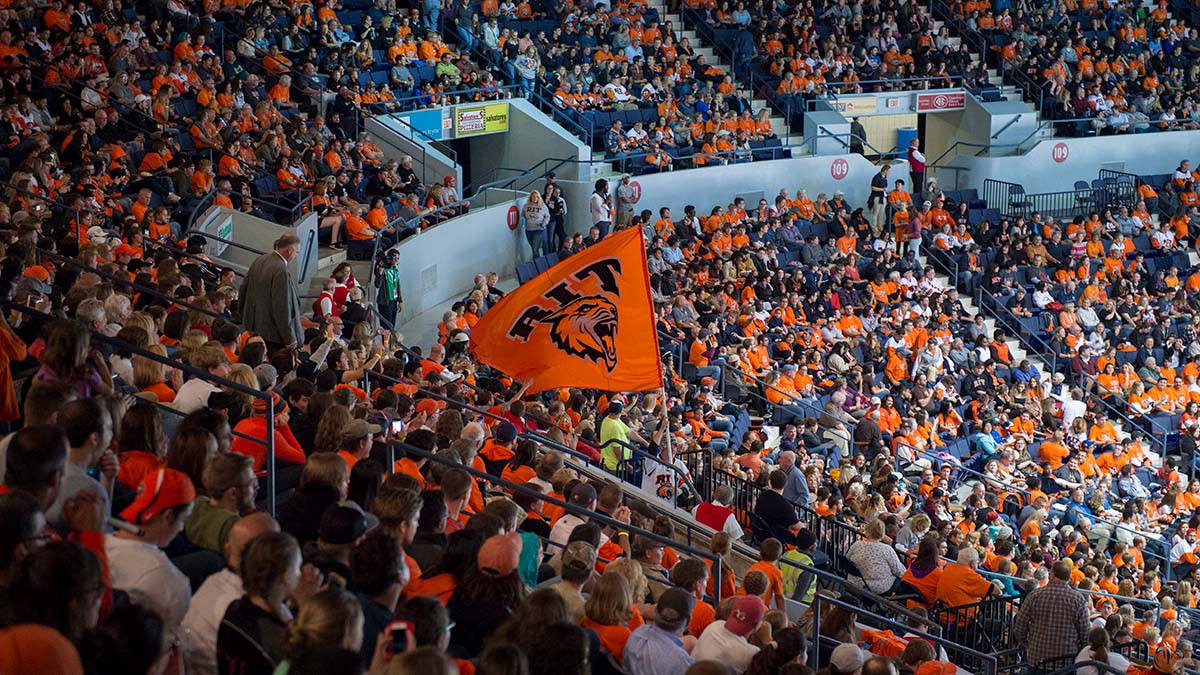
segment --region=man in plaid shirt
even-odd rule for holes
[[[1086,644],[1090,627],[1088,602],[1086,596],[1073,587],[1070,580],[1072,569],[1071,562],[1059,561],[1052,566],[1050,582],[1044,587],[1031,592],[1021,604],[1015,620],[1015,635],[1017,643],[1024,645],[1028,662],[1036,673],[1038,665],[1049,660],[1069,656],[1073,658]]]

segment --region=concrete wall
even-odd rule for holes
[[[1136,174],[1151,174],[1172,172],[1182,159],[1195,157],[1200,150],[1200,131],[1173,132],[1069,139],[1061,138],[1042,140],[1024,155],[1000,157],[977,157],[962,155],[943,163],[960,168],[960,186],[980,187],[986,178],[1021,183],[1031,193],[1071,190],[1075,180],[1092,180],[1098,178],[1098,171],[1104,167]]]
[[[513,176],[518,173],[509,169],[527,170],[535,167],[548,158],[557,159],[571,158],[582,161],[591,160],[591,149],[578,138],[569,132],[525,99],[515,98],[509,100],[509,132],[474,137],[470,140],[472,187]],[[591,174],[591,165],[570,162],[555,170],[559,178],[588,178]]]
[[[685,205],[695,205],[698,213],[707,215],[714,205],[726,206],[737,196],[744,196],[748,200],[762,196],[772,202],[781,189],[786,188],[791,196],[800,188],[804,188],[812,199],[823,192],[831,196],[838,190],[843,191],[851,205],[864,205],[869,192],[870,180],[879,171],[876,165],[858,154],[809,157],[694,169],[634,177],[642,190],[642,196],[635,209],[651,209],[656,214],[661,206],[671,207],[673,218],[681,218]],[[569,232],[586,232],[590,225],[589,199],[593,189],[592,182],[560,181],[568,201]],[[892,176],[908,179],[907,162],[893,163]],[[617,182],[614,178],[610,183],[610,189],[615,190]]]
[[[462,185],[462,174],[461,169],[452,158],[442,152],[435,146],[421,139],[414,134],[411,127],[396,119],[385,115],[366,119],[366,128],[371,137],[388,159],[400,159],[405,156],[411,156],[415,159],[414,168],[424,184],[440,181],[445,175],[455,175],[457,185]]]
[[[191,231],[217,236],[238,243],[234,245],[223,245],[215,240],[209,239],[207,254],[220,263],[228,266],[239,272],[244,272],[259,255],[272,250],[273,242],[286,232],[293,231],[301,238],[301,252],[289,266],[301,292],[307,289],[309,280],[317,273],[318,248],[317,239],[318,218],[314,212],[302,217],[293,228],[248,215],[240,211],[221,207],[212,207],[196,222]]]
[[[524,238],[519,231],[510,230],[507,224],[507,214],[514,201],[509,201],[485,208],[473,209],[467,214],[425,231],[400,243],[397,249],[400,253],[400,286],[404,300],[403,310],[398,318],[398,325],[403,326],[424,312],[466,293],[471,287],[475,273],[494,271],[505,277],[512,274],[521,254],[518,246],[524,246]]]

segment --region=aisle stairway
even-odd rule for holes
[[[703,55],[707,63],[716,66],[728,74],[731,70],[730,65],[719,56],[711,45],[706,45],[697,32],[686,27],[683,18],[680,14],[670,12],[665,0],[645,0],[647,6],[653,8],[658,12],[661,26],[667,21],[671,21],[679,38],[687,38],[697,55]],[[790,136],[802,136],[802,133],[794,134],[783,117],[773,110],[770,119],[774,133],[786,146],[793,142],[798,142],[800,138],[791,139]],[[748,90],[743,83],[735,79],[735,84],[743,95],[748,99],[755,114],[764,107],[768,107],[767,101],[755,97],[754,92]],[[808,153],[802,148],[792,148],[792,156],[799,156]]]

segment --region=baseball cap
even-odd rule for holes
[[[319,541],[333,545],[349,545],[357,541],[367,530],[367,524],[362,512],[346,506],[334,505],[325,510],[321,517],[318,532]]]
[[[515,440],[517,433],[516,427],[510,422],[505,421],[499,424],[494,431],[494,437],[496,441],[506,443]]]
[[[492,536],[485,541],[480,550],[477,559],[478,570],[486,575],[500,577],[510,575],[519,568],[520,559],[523,543],[519,533],[513,533]]]
[[[125,243],[121,243],[116,246],[113,251],[113,256],[129,255],[133,255],[138,251],[133,247]]]
[[[61,634],[52,628],[34,624],[23,624],[0,631],[0,671],[8,675],[82,675],[83,671],[80,658],[74,646]]]
[[[425,413],[428,417],[436,414],[439,410],[444,409],[447,405],[445,402],[431,398],[425,398],[417,401],[415,407],[417,413]]]
[[[261,363],[254,368],[254,372],[257,378],[260,387],[270,386],[278,377],[277,369],[269,363]]]
[[[796,535],[796,544],[797,548],[804,550],[813,546],[816,542],[815,536],[811,530],[805,528],[798,531]]]
[[[580,541],[575,541],[567,545],[563,552],[561,561],[562,569],[569,569],[577,571],[583,571],[594,567],[597,557],[597,552],[588,542]]]
[[[680,627],[688,622],[695,605],[695,599],[692,594],[681,588],[673,587],[665,591],[660,595],[656,607],[656,622],[665,626],[676,628]]]
[[[587,483],[580,483],[574,487],[570,495],[570,500],[574,505],[587,506],[597,499],[597,493],[594,487]]]
[[[711,377],[703,377],[700,381],[700,386],[711,386],[716,384],[716,380]]]
[[[618,414],[622,412],[624,408],[624,404],[618,400],[612,400],[606,410],[605,415]]]
[[[18,282],[16,289],[19,292],[24,291],[35,292],[42,295],[48,295],[52,293],[52,288],[48,283],[32,277],[25,277]]]
[[[837,646],[831,654],[829,663],[838,671],[844,673],[853,673],[861,669],[865,659],[862,651],[857,645],[849,643],[844,643]]]
[[[343,440],[355,440],[360,439],[370,434],[377,434],[382,430],[379,426],[368,422],[362,419],[354,419],[343,427],[342,436]]]
[[[49,272],[43,265],[33,265],[26,268],[22,276],[33,278],[43,282],[48,282],[49,278]]]
[[[192,503],[195,499],[196,493],[191,480],[187,475],[177,470],[166,468],[161,468],[146,474],[139,485],[137,498],[119,514],[123,520],[132,523],[142,523],[153,518],[168,509]]]
[[[280,414],[288,409],[288,405],[277,392],[270,392],[273,414],[276,415]],[[265,416],[267,405],[265,399],[261,398],[255,398],[252,406],[254,414]]]
[[[745,637],[762,622],[765,612],[765,607],[761,597],[753,595],[747,595],[738,598],[729,617],[726,621],[725,628],[736,635]]]

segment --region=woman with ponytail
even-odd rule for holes
[[[295,619],[286,629],[280,649],[282,661],[272,675],[302,675],[322,673],[359,673],[361,663],[359,654],[363,637],[363,614],[358,598],[340,588],[327,588],[308,598],[300,608]]]
[[[1131,663],[1120,654],[1110,651],[1111,643],[1108,632],[1103,628],[1093,628],[1089,633],[1087,646],[1082,649],[1075,660],[1076,663],[1087,662],[1105,663],[1120,672],[1125,672]],[[1076,669],[1076,675],[1099,675],[1097,667],[1085,666]]]
[[[804,665],[807,658],[807,640],[801,628],[791,627],[775,632],[774,641],[762,647],[754,657],[745,673],[749,675],[773,675],[779,673],[785,665],[793,663]]]

